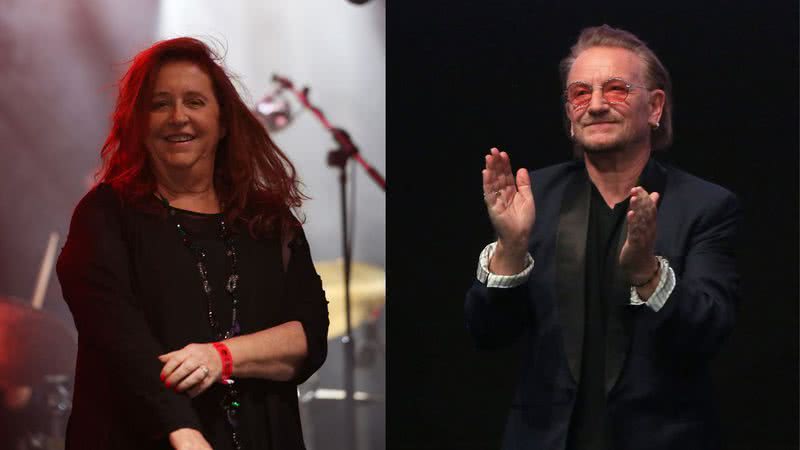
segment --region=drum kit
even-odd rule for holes
[[[29,450],[38,449],[55,450],[63,448],[64,431],[71,404],[71,381],[74,368],[77,345],[76,335],[59,320],[47,313],[34,308],[25,302],[11,298],[0,298],[0,390],[2,394],[2,423],[5,448],[12,450]]]
[[[51,233],[30,302],[8,297],[0,297],[0,448],[12,450],[59,450],[64,448],[65,425],[71,408],[71,387],[77,348],[77,335],[72,328],[51,314],[42,310],[44,297],[53,267],[58,240],[58,233]]]

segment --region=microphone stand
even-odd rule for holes
[[[273,81],[277,82],[281,88],[291,91],[299,100],[304,107],[311,111],[331,134],[338,145],[337,149],[329,151],[327,155],[327,165],[339,169],[339,176],[341,215],[341,228],[344,264],[344,277],[346,324],[346,332],[341,341],[343,345],[344,355],[345,421],[345,448],[356,450],[356,433],[354,372],[355,368],[355,344],[353,338],[351,326],[351,312],[350,283],[352,259],[350,242],[348,238],[348,230],[346,192],[347,181],[346,170],[346,165],[349,159],[354,159],[363,167],[373,180],[377,184],[385,191],[386,185],[385,180],[375,168],[365,161],[347,132],[343,129],[332,126],[320,109],[312,104],[308,98],[309,88],[305,87],[300,90],[296,89],[291,81],[278,75],[273,75]]]

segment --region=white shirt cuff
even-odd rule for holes
[[[523,271],[517,274],[511,275],[500,275],[489,272],[489,262],[495,250],[497,243],[493,242],[485,247],[481,253],[479,258],[479,262],[477,272],[477,278],[481,283],[485,283],[489,288],[510,288],[518,286],[526,282],[534,265],[534,260],[530,254],[526,252],[526,258],[525,267]]]
[[[660,256],[657,256],[660,266],[660,276],[659,281],[653,293],[647,301],[643,301],[634,287],[630,286],[630,305],[646,305],[656,313],[665,305],[675,286],[676,282],[676,278],[673,270],[666,259]]]

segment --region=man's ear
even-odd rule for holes
[[[660,89],[652,90],[649,101],[650,112],[649,116],[648,121],[652,126],[657,126],[660,122],[666,100],[666,95],[664,91]]]

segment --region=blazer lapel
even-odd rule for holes
[[[590,184],[584,170],[578,170],[567,184],[562,201],[557,232],[556,249],[556,284],[558,303],[558,316],[561,326],[565,351],[570,369],[576,382],[580,383],[585,307],[585,264],[586,242],[589,216]]]

